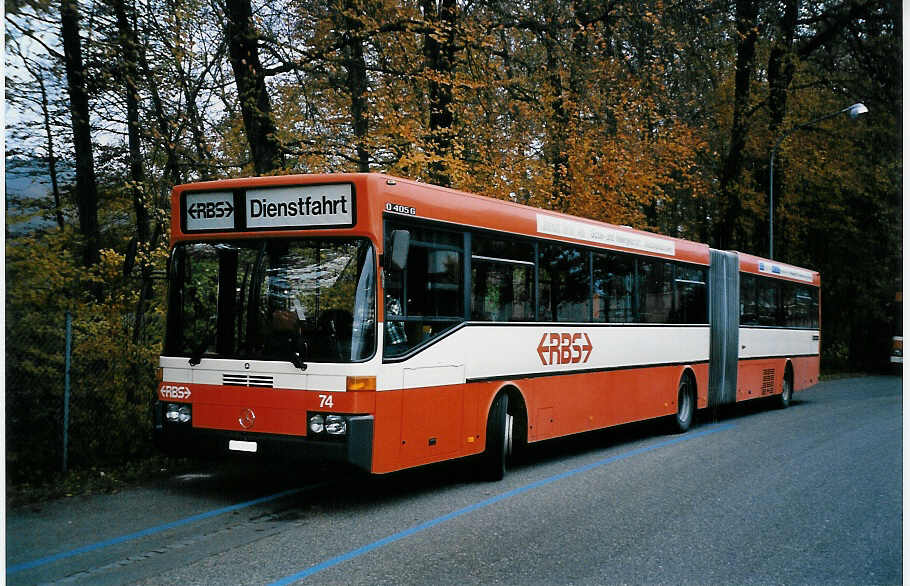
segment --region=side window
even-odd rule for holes
[[[774,326],[781,325],[779,317],[780,293],[780,287],[778,282],[768,279],[762,279],[758,280],[758,324],[764,326]]]
[[[808,297],[804,298],[800,294],[801,287],[793,283],[787,282],[781,283],[782,295],[782,301],[784,317],[784,325],[788,327],[804,327],[808,314]]]
[[[741,284],[740,299],[741,307],[740,324],[745,326],[752,325],[758,325],[757,279],[753,275],[747,274],[741,274]]]
[[[673,264],[662,260],[642,259],[639,263],[639,270],[638,274],[639,284],[640,321],[644,323],[671,323],[673,306]]]
[[[589,253],[572,247],[552,244],[541,244],[539,255],[539,284],[540,292],[538,314],[538,321],[586,322],[590,320],[590,305],[591,299]]]
[[[704,268],[681,265],[677,265],[675,277],[675,296],[674,323],[691,324],[700,324],[707,323],[707,299],[706,272]]]
[[[809,292],[811,300],[809,320],[810,320],[810,327],[817,329],[819,326],[819,289],[813,286],[809,288]]]
[[[534,274],[533,247],[530,243],[477,236],[472,238],[471,276],[472,282],[471,307],[471,319],[481,321],[530,321],[534,319],[533,308],[533,292]]]
[[[594,321],[612,323],[629,323],[634,322],[633,290],[635,273],[635,260],[632,256],[616,253],[607,253],[595,252],[593,256],[594,290]]]
[[[803,328],[812,328],[817,327],[818,317],[818,309],[817,288],[788,282],[782,285],[785,322],[788,327]]]
[[[390,266],[384,266],[385,301],[384,356],[389,357],[399,356],[455,326],[464,319],[463,292],[464,253],[463,237],[460,233],[389,223],[386,227],[386,239],[385,250],[390,250],[392,230],[407,230],[410,234],[406,268],[400,271],[395,270]]]

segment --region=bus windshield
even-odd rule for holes
[[[376,275],[372,244],[367,239],[279,239],[275,238],[181,243],[174,248],[171,265],[168,322],[165,350],[170,356],[189,356],[193,364],[206,357],[289,361],[302,368],[306,362],[351,362],[369,359],[375,352],[375,319]]]

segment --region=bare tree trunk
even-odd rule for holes
[[[367,113],[368,106],[366,96],[368,90],[366,64],[364,55],[363,28],[361,21],[348,15],[356,12],[358,8],[357,2],[353,0],[345,0],[344,7],[344,13],[341,17],[344,43],[343,50],[345,67],[347,71],[346,86],[351,102],[350,107],[357,159],[358,171],[363,172],[369,172],[370,154],[366,143],[369,127],[369,121]]]
[[[138,52],[135,32],[132,28],[123,0],[112,0],[118,28],[121,57],[120,74],[124,87],[126,102],[129,168],[132,197],[137,229],[137,238],[140,245],[147,243],[149,239],[149,215],[143,199],[145,176],[141,147],[138,84]]]
[[[567,145],[567,135],[569,119],[566,103],[566,96],[560,73],[561,69],[555,54],[555,40],[548,38],[546,44],[547,59],[551,88],[554,95],[552,123],[548,131],[548,140],[549,162],[552,168],[553,197],[555,198],[555,209],[562,211],[567,211],[569,203],[571,181]]]
[[[757,34],[757,7],[754,0],[736,0],[736,14],[737,46],[733,119],[729,148],[721,171],[719,216],[715,221],[715,230],[714,245],[720,248],[734,248],[736,240],[737,227],[742,211],[742,204],[739,191],[735,186],[742,172],[745,147],[749,127],[748,112],[750,107],[751,91],[750,85],[753,75]]]
[[[39,87],[41,98],[40,104],[43,118],[43,123],[47,144],[48,166],[48,171],[51,182],[54,205],[55,220],[61,231],[64,227],[64,220],[62,210],[62,203],[56,166],[56,157],[51,122],[50,106],[45,84],[40,70],[37,71],[32,69],[27,60],[23,60],[23,64],[36,81]]]
[[[262,175],[284,166],[282,148],[276,134],[276,129],[271,114],[271,105],[265,82],[264,70],[260,62],[258,46],[258,34],[253,30],[251,0],[226,0],[227,18],[225,25],[225,35],[229,50],[229,55],[238,90],[238,96],[247,136],[256,173]]]
[[[553,209],[560,211],[567,211],[569,206],[571,180],[568,153],[569,112],[567,105],[568,90],[563,86],[562,75],[563,65],[557,53],[559,42],[559,25],[555,11],[547,29],[543,32],[550,88],[553,93],[552,120],[547,129],[547,161],[552,169],[552,187]]]
[[[455,0],[441,0],[437,6],[437,0],[421,0],[421,7],[425,19],[433,30],[424,35],[423,50],[426,66],[431,72],[428,86],[429,110],[429,136],[430,150],[436,159],[429,164],[430,182],[441,186],[450,186],[452,182],[449,165],[445,160],[453,155],[453,126],[454,120],[453,107],[453,88],[452,77],[455,66],[455,26],[457,7]]]
[[[97,206],[98,195],[93,156],[89,111],[88,97],[85,86],[85,77],[79,29],[79,14],[77,0],[61,0],[61,28],[65,68],[70,98],[70,109],[75,155],[76,186],[80,231],[84,238],[83,263],[87,266],[92,266],[100,260],[100,239]]]
[[[774,42],[769,56],[768,67],[769,99],[769,110],[770,116],[769,127],[772,144],[778,133],[786,115],[788,95],[788,89],[795,73],[797,56],[793,53],[793,46],[796,30],[799,0],[784,0],[784,11],[780,19],[778,35]]]
[[[127,123],[130,184],[137,229],[134,250],[139,254],[151,246],[150,238],[149,215],[144,196],[146,185],[146,180],[141,149],[138,84],[139,80],[138,67],[139,62],[138,45],[135,31],[132,26],[123,0],[111,0],[117,22],[121,60],[120,67],[120,74],[125,93],[127,110]],[[139,295],[134,313],[133,342],[138,344],[144,331],[146,307],[152,292],[151,269],[147,261],[141,258],[141,253],[139,257],[141,281]]]
[[[192,91],[189,86],[187,77],[180,66],[179,62],[175,63],[181,70],[181,78],[180,82],[184,92],[189,116],[190,126],[196,151],[198,163],[196,167],[201,179],[206,180],[211,179],[212,175],[210,165],[211,153],[205,140],[203,122],[196,101],[196,92]]]
[[[138,54],[142,70],[152,99],[152,103],[159,135],[164,144],[166,155],[164,171],[164,176],[167,184],[174,185],[182,182],[182,177],[179,170],[178,159],[173,135],[168,123],[168,119],[164,111],[164,106],[158,90],[157,81],[153,76],[144,50],[144,46],[140,45]],[[166,207],[166,201],[156,203],[156,207]]]

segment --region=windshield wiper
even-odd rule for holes
[[[189,366],[195,366],[201,363],[201,358],[205,352],[208,347],[210,342],[214,337],[213,335],[209,335],[204,338],[199,345],[195,348],[191,354],[189,361]]]
[[[307,365],[304,361],[302,356],[297,352],[292,352],[292,354],[289,361],[297,368],[304,371],[307,369]]]
[[[303,371],[307,370],[307,365],[304,361],[304,356],[299,352],[289,348],[289,355],[290,353],[289,361],[297,368]],[[303,354],[307,356],[309,355],[309,347],[308,343],[304,341],[303,344]]]
[[[191,355],[189,362],[189,366],[195,366],[200,364],[202,355],[203,355],[206,348],[206,346],[202,346],[195,350]]]

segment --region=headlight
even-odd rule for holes
[[[183,424],[190,423],[192,419],[192,410],[191,406],[186,404],[168,403],[165,408],[165,418],[168,423],[178,423]]]
[[[346,439],[348,430],[348,415],[344,415],[328,413],[317,413],[309,412],[307,415],[308,436],[314,439],[330,440],[335,441],[342,441]]]
[[[315,434],[319,434],[323,432],[325,428],[325,424],[323,416],[319,414],[314,414],[309,419],[309,429],[311,433]]]
[[[346,420],[344,417],[335,415],[330,415],[325,418],[325,429],[328,434],[333,435],[344,435],[346,432]]]

